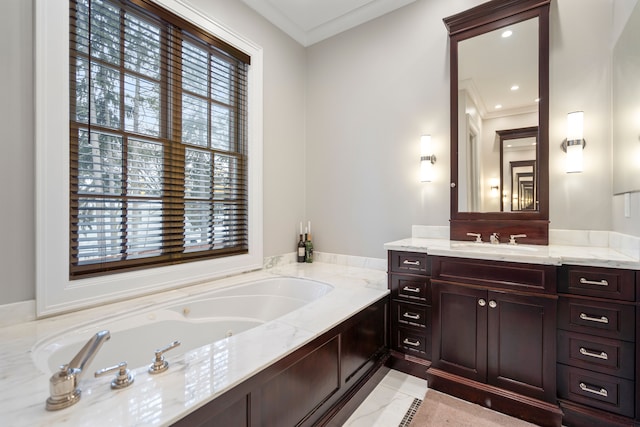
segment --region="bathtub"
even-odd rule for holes
[[[249,282],[200,294],[196,297],[188,297],[127,315],[83,324],[52,335],[36,343],[32,350],[33,363],[44,373],[52,373],[71,360],[90,337],[100,330],[109,330],[112,338],[102,346],[88,369],[93,371],[126,361],[130,370],[149,365],[152,361],[155,350],[166,346],[175,340],[180,341],[181,345],[166,353],[166,359],[170,362],[178,359],[191,350],[225,339],[279,318],[323,297],[335,288],[331,285],[306,278],[278,277]]]

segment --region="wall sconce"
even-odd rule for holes
[[[489,180],[490,188],[490,193],[491,197],[498,197],[499,195],[499,184],[500,182],[498,178],[492,178]]]
[[[583,172],[583,150],[586,145],[586,142],[583,137],[583,133],[584,111],[578,111],[567,114],[567,138],[562,142],[561,147],[564,152],[566,152],[566,172],[570,173]]]
[[[420,182],[431,182],[433,179],[433,165],[436,161],[436,158],[434,154],[432,154],[431,139],[431,135],[422,135],[420,145],[421,149],[420,166]]]

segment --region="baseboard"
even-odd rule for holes
[[[483,383],[478,382],[431,367],[427,372],[427,379],[430,388],[434,389],[491,409],[541,426],[558,427],[562,426],[562,412],[557,404],[546,402]]]

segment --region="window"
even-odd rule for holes
[[[231,28],[221,26],[208,14],[181,0],[34,0],[35,52],[36,311],[41,317],[184,286],[263,268],[262,152],[263,82],[263,49]]]
[[[247,55],[151,3],[113,0],[70,0],[70,25],[70,278],[75,278],[244,253],[248,252],[247,129],[247,75],[250,59]]]

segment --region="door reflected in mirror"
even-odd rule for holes
[[[509,163],[505,165],[503,161],[533,160],[532,177],[536,175],[537,144],[530,141],[511,141],[503,147],[498,130],[538,126],[539,118],[538,46],[539,18],[532,18],[462,40],[458,44],[458,212],[513,212],[525,210],[521,202],[514,204],[510,195],[505,198],[505,194],[518,193],[518,188],[503,174],[510,172]],[[535,195],[536,186],[534,179],[527,188],[531,193],[531,203],[526,210],[535,212],[538,208]],[[499,178],[501,182],[500,193],[492,192],[490,182]]]

